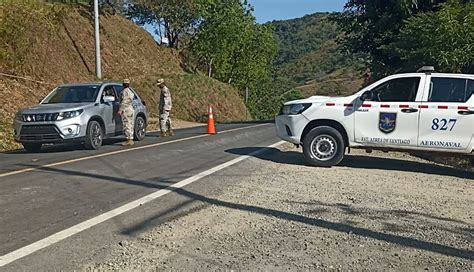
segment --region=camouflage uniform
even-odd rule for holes
[[[159,105],[160,121],[160,129],[162,133],[170,132],[171,133],[172,131],[170,115],[170,113],[172,106],[171,95],[169,89],[165,86],[164,85],[161,89],[160,101]]]
[[[134,110],[132,102],[133,102],[134,96],[133,92],[129,88],[125,88],[122,93],[122,95],[120,107],[119,112],[120,110],[123,124],[124,135],[125,134],[127,140],[133,140],[134,134]]]

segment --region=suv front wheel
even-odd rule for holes
[[[84,145],[87,150],[97,150],[102,146],[103,138],[103,134],[104,134],[101,126],[99,122],[95,121],[90,121],[87,128],[86,136]]]
[[[138,116],[135,121],[134,136],[134,140],[138,141],[142,141],[145,137],[146,133],[146,123],[144,118],[140,116]]]
[[[343,137],[339,131],[332,127],[326,126],[321,126],[313,129],[303,138],[303,153],[308,163],[314,166],[325,167],[330,167],[339,164],[342,160],[344,156],[345,148]]]

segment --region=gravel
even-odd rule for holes
[[[85,270],[116,271],[152,271],[159,270],[188,271],[243,270],[401,270],[405,271],[434,270],[457,270],[466,271],[474,269],[473,233],[474,177],[473,172],[465,172],[427,162],[421,159],[398,153],[374,153],[367,155],[361,152],[354,152],[344,160],[342,166],[330,168],[318,168],[305,166],[301,153],[288,144],[277,150],[273,150],[256,158],[251,158],[218,176],[234,184],[216,198],[204,200],[206,206],[187,215],[154,227],[134,239],[118,242],[111,246],[107,257],[103,262],[89,264]]]

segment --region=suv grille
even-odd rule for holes
[[[37,122],[54,121],[57,119],[59,114],[57,113],[48,113],[44,114],[24,114],[22,117],[23,121],[26,122]]]
[[[20,133],[20,140],[25,141],[40,141],[57,140],[61,140],[62,138],[60,136],[58,131],[56,127],[52,125],[38,125],[36,126],[23,126]]]

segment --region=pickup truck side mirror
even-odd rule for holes
[[[371,101],[373,99],[373,95],[372,91],[366,91],[360,96],[360,100],[363,101]]]
[[[106,103],[114,102],[115,101],[115,97],[113,96],[104,96],[103,101]]]

